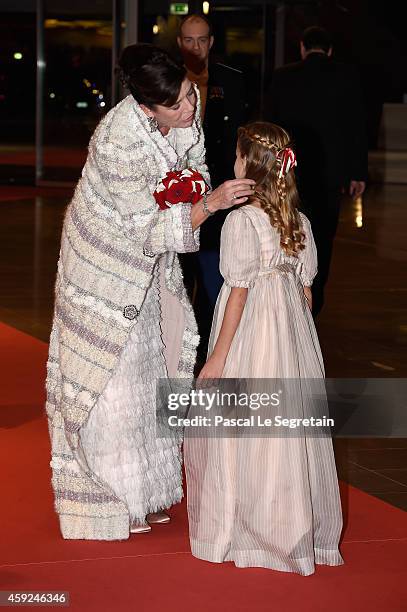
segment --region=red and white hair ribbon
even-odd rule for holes
[[[286,147],[278,152],[276,158],[280,163],[280,169],[279,173],[278,178],[281,178],[287,175],[292,168],[297,166],[296,156],[294,152],[290,147]]]

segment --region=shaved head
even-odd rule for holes
[[[193,14],[188,16],[183,19],[180,25],[179,31],[179,35],[182,36],[182,32],[185,25],[192,24],[203,24],[207,26],[208,30],[208,35],[211,36],[213,35],[212,28],[210,23],[204,16],[195,14]]]
[[[197,15],[189,15],[181,24],[180,31],[177,40],[180,50],[183,56],[185,65],[195,73],[200,73],[208,64],[209,53],[214,41],[211,31],[211,27],[208,21],[203,16]]]

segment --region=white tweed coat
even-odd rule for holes
[[[164,211],[159,210],[152,195],[159,180],[170,170],[194,167],[209,181],[205,158],[204,141],[199,119],[199,103],[192,128],[175,130],[174,147],[157,131],[151,134],[146,116],[132,96],[128,96],[108,113],[98,126],[90,142],[87,160],[64,221],[55,292],[55,309],[47,369],[47,410],[52,448],[52,483],[63,536],[68,538],[119,539],[128,538],[129,520],[127,508],[88,468],[81,446],[79,432],[117,365],[120,354],[141,309],[157,257],[166,252],[165,279],[167,289],[178,298],[184,308],[186,325],[177,373],[178,377],[192,377],[196,347],[199,339],[195,319],[184,286],[177,253],[192,252],[199,249],[199,229],[193,233],[190,218],[190,204],[181,204]]]

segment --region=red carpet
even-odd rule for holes
[[[250,611],[273,610],[287,612],[304,612],[405,610],[406,595],[407,519],[406,513],[347,485],[342,485],[342,496],[347,524],[341,548],[346,565],[337,568],[319,567],[313,576],[306,577],[260,569],[236,569],[231,563],[216,565],[194,559],[189,551],[185,504],[178,505],[172,512],[173,520],[169,526],[155,526],[151,534],[132,536],[128,541],[108,543],[99,542],[63,541],[60,535],[50,487],[49,446],[46,421],[43,412],[46,344],[0,323],[1,368],[0,459],[3,469],[1,514],[0,571],[0,590],[62,590],[71,592],[71,611],[177,610]]]

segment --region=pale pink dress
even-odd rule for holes
[[[338,565],[343,563],[338,547],[342,526],[342,517],[336,470],[331,439],[310,437],[216,438],[192,438],[187,435],[184,443],[191,547],[194,556],[212,562],[232,561],[239,567],[258,566],[307,575],[314,572],[315,564]],[[259,208],[247,205],[230,213],[223,227],[221,242],[221,271],[224,281],[215,310],[208,354],[212,352],[219,333],[231,287],[248,287],[248,295],[239,326],[233,339],[222,376],[226,378],[265,378],[320,379],[324,377],[324,366],[315,326],[303,292],[303,285],[310,286],[317,270],[316,251],[308,218],[301,214],[307,245],[298,258],[287,256],[280,246],[280,235],[271,225],[268,216]]]

